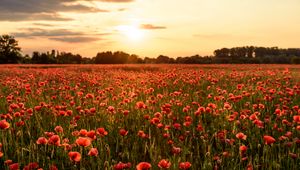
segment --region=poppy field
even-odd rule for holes
[[[0,67],[0,170],[32,170],[36,169],[43,170],[80,170],[106,169],[111,170],[135,169],[139,170],[154,169],[189,169],[193,170],[206,169],[243,169],[247,170],[256,169],[299,169],[300,162],[300,66],[292,65],[104,65],[50,65],[5,65]]]

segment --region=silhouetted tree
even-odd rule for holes
[[[154,63],[175,63],[175,60],[167,56],[161,55],[160,55],[156,58],[156,62]]]
[[[63,53],[59,53],[56,58],[57,63],[60,64],[78,64],[82,63],[82,56],[78,54],[75,55],[69,52],[61,52]]]
[[[21,54],[20,53],[21,49],[18,45],[18,41],[15,40],[14,37],[7,35],[4,35],[0,36],[0,63],[16,63],[20,62],[21,58]]]
[[[223,49],[218,49],[214,51],[215,57],[222,58],[228,58],[230,55],[230,49],[226,48],[221,48]]]

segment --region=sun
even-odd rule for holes
[[[124,35],[131,41],[138,41],[142,40],[145,34],[144,30],[140,29],[137,25],[121,25],[117,27],[117,30]]]

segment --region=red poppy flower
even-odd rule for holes
[[[81,129],[79,133],[79,135],[83,136],[87,136],[88,131],[85,129]]]
[[[56,165],[51,165],[49,169],[50,170],[58,170],[58,167],[57,169]]]
[[[181,148],[179,147],[177,147],[173,146],[172,149],[172,153],[175,155],[180,153],[181,152]]]
[[[0,123],[0,129],[7,129],[11,126],[10,125],[5,119],[3,120],[1,120]]]
[[[239,149],[241,153],[245,153],[247,150],[247,146],[243,145],[239,147]]]
[[[136,103],[136,108],[141,109],[145,109],[148,107],[143,103],[145,102],[139,101]]]
[[[91,139],[90,138],[82,137],[78,137],[80,138],[76,139],[76,143],[77,145],[86,147],[90,145],[91,145]]]
[[[126,136],[128,133],[128,131],[124,129],[120,129],[119,132],[120,135],[122,136]]]
[[[63,128],[60,126],[56,126],[54,130],[58,133],[62,133],[63,132]]]
[[[18,163],[14,163],[10,165],[9,164],[9,169],[12,170],[18,170],[19,168],[19,164]]]
[[[14,162],[12,160],[8,159],[9,160],[5,160],[4,163],[6,165],[10,165]]]
[[[88,137],[94,140],[95,138],[96,140],[96,132],[94,130],[90,130],[92,131],[87,132],[87,137]]]
[[[71,161],[79,162],[81,159],[81,154],[78,152],[69,152],[68,155]]]
[[[38,168],[39,167],[38,163],[34,162],[33,162],[31,163],[30,163],[23,168],[23,170],[33,170]]]
[[[92,107],[94,108],[90,108],[90,112],[93,113],[97,112],[96,111],[96,108]]]
[[[98,151],[97,148],[91,148],[89,152],[88,153],[89,156],[97,156],[98,155]]]
[[[276,140],[271,136],[266,135],[263,137],[265,144],[267,144],[268,145],[274,143]]]
[[[36,142],[38,145],[43,144],[43,145],[48,143],[48,140],[44,137],[39,137],[37,141]]]
[[[109,133],[103,128],[98,128],[97,130],[97,134],[101,136],[102,137],[107,135]]]
[[[48,141],[48,144],[56,145],[59,146],[60,144],[60,137],[58,135],[54,135],[50,137]]]
[[[151,164],[147,162],[141,162],[136,166],[136,170],[149,170],[151,168]]]
[[[182,169],[189,169],[191,167],[191,163],[189,162],[183,162],[179,163],[179,168]]]
[[[293,116],[293,118],[294,122],[298,122],[296,123],[300,124],[300,115],[297,115]]]
[[[120,170],[127,169],[131,167],[131,163],[125,163],[119,162],[119,163],[113,166],[114,170]]]
[[[241,132],[236,134],[236,138],[246,140],[247,136],[245,135]]]
[[[167,169],[170,168],[171,164],[171,162],[165,159],[163,159],[158,163],[158,167],[161,168]]]

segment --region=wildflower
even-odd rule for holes
[[[58,167],[57,169],[56,165],[51,165],[49,169],[50,170],[58,170]]]
[[[23,170],[30,170],[37,169],[39,167],[38,163],[34,162],[33,162],[31,163],[30,163],[23,168]]]
[[[179,154],[181,152],[181,148],[179,147],[177,147],[173,146],[172,149],[172,153],[175,154]]]
[[[294,159],[298,158],[298,155],[294,153],[289,153],[289,156]]]
[[[101,136],[102,137],[107,135],[109,133],[103,128],[98,128],[97,130],[97,134]]]
[[[82,137],[78,137],[80,138],[76,139],[76,143],[77,145],[86,147],[90,145],[91,145],[91,139],[90,138]]]
[[[9,159],[3,162],[5,163],[4,164],[6,165],[10,165],[14,162],[13,161]]]
[[[9,164],[9,169],[12,170],[18,170],[19,168],[19,164],[18,163],[14,163],[10,165]]]
[[[131,167],[131,163],[125,163],[119,162],[119,163],[113,166],[114,170],[120,170],[127,169]]]
[[[139,101],[136,103],[136,108],[141,109],[145,109],[148,107],[143,103],[145,102]]]
[[[171,162],[165,159],[163,159],[158,163],[158,167],[161,168],[167,169],[170,168],[171,164]]]
[[[173,125],[174,129],[179,130],[181,129],[181,125],[178,123],[174,123]]]
[[[35,105],[34,110],[39,111],[41,110],[42,106],[36,106]]]
[[[56,126],[54,130],[58,133],[62,133],[63,132],[63,128],[60,126]]]
[[[39,137],[37,141],[36,142],[38,145],[43,144],[44,145],[48,143],[48,140],[44,137]]]
[[[90,130],[92,131],[87,132],[86,136],[93,140],[96,139],[96,132],[94,130]]]
[[[58,135],[54,135],[50,137],[48,141],[49,144],[55,145],[59,146],[60,144],[60,137]]]
[[[147,138],[147,135],[143,132],[145,131],[139,130],[138,132],[138,136],[142,138]]]
[[[266,135],[263,137],[265,144],[269,145],[275,142],[276,140],[271,136]]]
[[[115,109],[113,106],[108,106],[107,111],[108,109],[108,112],[112,113],[116,110]]]
[[[246,152],[248,148],[246,147],[248,146],[243,145],[239,147],[239,149],[242,154]]]
[[[294,123],[295,122],[297,122],[295,123],[300,124],[300,115],[297,115],[293,116]]]
[[[0,123],[0,129],[7,129],[11,126],[10,125],[5,119],[3,120],[1,120]]]
[[[88,131],[86,129],[82,129],[79,131],[79,135],[83,136],[87,136]]]
[[[147,170],[151,168],[151,164],[147,162],[141,162],[136,166],[136,170]]]
[[[98,155],[98,151],[97,148],[91,148],[89,152],[88,153],[89,156],[97,156]]]
[[[182,162],[180,163],[179,164],[179,169],[189,169],[191,167],[191,163],[189,162]]]
[[[119,132],[120,135],[122,136],[126,136],[128,133],[128,131],[124,129],[120,129]]]
[[[94,108],[90,108],[90,112],[93,113],[97,112],[96,111],[96,108],[92,107]]]
[[[233,107],[228,103],[226,103],[228,102],[224,103],[224,109],[229,110]]]
[[[236,138],[246,140],[247,136],[245,135],[241,132],[236,134]]]
[[[81,159],[81,154],[78,152],[72,152],[72,151],[68,153],[68,155],[71,161],[79,162]]]

